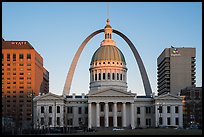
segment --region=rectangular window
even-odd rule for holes
[[[47,124],[52,125],[52,117],[49,117],[49,123]]]
[[[159,109],[159,113],[162,113],[162,106],[159,106],[158,111]]]
[[[27,55],[27,59],[31,59],[31,54],[29,52]]]
[[[41,113],[44,113],[44,108],[45,107],[41,106]]]
[[[101,80],[101,73],[99,73],[99,80]]]
[[[13,61],[16,61],[16,54],[14,52],[13,57]]]
[[[68,108],[68,112],[66,113],[72,113],[73,109],[73,107],[68,107],[67,110]]]
[[[175,124],[178,125],[179,125],[179,118],[177,116],[175,119]]]
[[[171,121],[169,116],[167,119],[167,125],[171,125]]]
[[[78,107],[78,114],[81,114],[82,112],[82,108],[80,107]]]
[[[24,75],[24,73],[20,73],[20,75]]]
[[[161,117],[159,117],[159,125],[162,125],[163,123],[163,118]]]
[[[178,109],[179,110],[177,105],[176,107],[175,105],[175,113],[178,113]]]
[[[170,113],[171,107],[169,106],[167,106],[167,113]]]
[[[146,107],[146,114],[152,113],[151,112],[151,107]]]
[[[27,66],[31,66],[30,62],[29,64],[28,62]]]
[[[41,123],[41,125],[44,125],[44,118],[42,116],[40,121]]]
[[[73,121],[72,119],[68,119],[67,122],[68,125],[72,125]]]
[[[95,74],[95,82],[97,79],[97,74]]]
[[[85,107],[85,114],[88,114],[88,107]]]
[[[10,61],[10,54],[8,52],[7,57],[7,61]]]
[[[52,106],[49,106],[49,113],[52,113]]]
[[[23,54],[19,54],[19,59],[23,59]]]
[[[27,77],[27,80],[31,80],[31,77]]]
[[[81,124],[82,123],[82,119],[80,118],[78,118],[78,124]]]
[[[60,106],[57,106],[57,113],[60,113]]]
[[[137,114],[140,114],[140,107],[137,107]]]
[[[57,117],[57,125],[60,125],[60,117]]]
[[[140,124],[140,118],[137,118],[137,125],[139,128]]]

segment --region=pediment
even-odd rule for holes
[[[170,94],[166,94],[162,95],[155,97],[155,99],[160,100],[181,100],[183,99],[179,96],[174,95]]]
[[[98,91],[93,92],[88,94],[88,96],[133,96],[133,98],[136,94],[124,91],[112,88],[108,88],[110,89],[106,89]]]
[[[49,93],[39,96],[35,97],[34,100],[53,100],[64,99],[62,95],[57,95],[50,92]]]

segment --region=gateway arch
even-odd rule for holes
[[[113,33],[117,34],[118,35],[124,39],[127,43],[131,49],[133,53],[139,67],[140,73],[142,78],[143,84],[145,91],[146,96],[151,96],[152,92],[149,80],[143,63],[141,58],[137,50],[132,42],[122,33],[118,31],[113,29]],[[63,91],[63,95],[69,95],[72,81],[76,66],[79,58],[84,48],[90,39],[96,35],[102,32],[104,32],[104,29],[99,29],[101,30],[98,30],[89,35],[83,42],[78,49],[73,59],[67,75]]]

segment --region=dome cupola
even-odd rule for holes
[[[125,58],[123,54],[112,39],[112,28],[110,25],[110,20],[108,19],[107,18],[106,25],[104,28],[104,40],[101,42],[100,46],[95,52],[92,57],[90,65],[90,92],[92,92],[100,90],[106,88],[116,88],[123,91],[127,91],[127,79],[126,77],[127,71]]]

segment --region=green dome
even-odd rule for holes
[[[126,62],[124,57],[122,53],[116,46],[107,45],[105,46],[101,46],[97,49],[92,58],[91,63],[92,64],[94,63],[92,62],[104,60],[119,61],[124,62],[122,63],[126,65]]]

